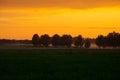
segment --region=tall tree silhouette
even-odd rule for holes
[[[61,38],[61,43],[62,45],[67,47],[71,47],[73,40],[72,41],[72,36],[70,35],[63,35]]]
[[[48,47],[51,41],[51,39],[48,34],[45,34],[40,37],[40,41],[41,45],[45,46],[43,47]]]
[[[32,42],[34,46],[38,46],[39,44],[39,35],[38,34],[34,34],[32,38]]]
[[[113,33],[110,33],[106,36],[101,35],[96,38],[96,44],[100,47],[119,47],[120,45],[120,34],[115,32],[111,32]]]
[[[61,37],[57,34],[56,34],[52,37],[51,41],[52,45],[56,47],[60,45],[60,41]]]
[[[83,39],[81,35],[78,35],[78,36],[74,38],[74,45],[77,47],[82,47],[83,45]]]
[[[120,34],[115,32],[111,32],[113,33],[109,33],[107,36],[107,45],[111,47],[116,47],[120,45]]]
[[[106,37],[102,36],[104,35],[99,35],[96,39],[95,41],[96,45],[100,48],[101,47],[105,47],[106,45]]]

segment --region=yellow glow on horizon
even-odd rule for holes
[[[58,8],[34,8],[26,9],[28,8],[22,9],[4,9],[0,10],[0,38],[4,38],[26,39],[31,39],[31,37],[34,33],[38,33],[40,35],[45,34],[45,33],[50,35],[51,36],[56,33],[60,35],[65,34],[70,34],[73,36],[79,35],[80,34],[84,36],[82,37],[89,37],[94,38],[98,35],[100,34],[104,34],[104,35],[112,31],[115,31],[120,32],[120,7],[100,7],[102,8],[84,9],[76,9]]]

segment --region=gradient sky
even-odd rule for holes
[[[11,39],[31,39],[31,38],[34,33],[38,33],[40,35],[44,34],[48,34],[51,36],[56,33],[60,35],[65,34],[71,34],[72,36],[76,36],[80,34],[84,37],[89,37],[93,38],[97,37],[97,35],[101,34],[105,35],[108,33],[113,31],[120,32],[120,0],[0,0],[0,39],[4,38]]]

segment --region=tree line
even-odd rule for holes
[[[0,39],[0,45],[2,45],[9,44],[7,45],[12,44],[31,44],[31,40],[19,40],[11,39],[13,40],[9,39]]]
[[[57,34],[56,34],[51,37],[47,34],[44,34],[40,36],[38,34],[34,34],[32,38],[32,40],[17,40],[11,39],[13,40],[7,39],[0,39],[0,46],[7,44],[9,45],[10,44],[31,44],[31,43],[36,47],[47,47],[51,46],[56,47],[71,47],[84,48],[82,47],[88,48],[90,47],[92,43],[97,45],[99,48],[112,47],[117,48],[115,47],[120,47],[120,33],[116,32],[110,32],[112,33],[108,33],[106,36],[102,35],[98,35],[97,38],[93,39],[89,39],[91,38],[87,39],[83,38],[82,35],[79,35],[75,37],[73,37],[70,35],[65,34],[61,36]]]
[[[32,43],[35,47],[39,46],[44,47],[49,47],[50,45],[54,47],[60,47],[58,46],[65,47],[72,47],[73,44],[75,48],[76,47],[79,48],[77,47],[83,48],[81,47],[90,48],[91,44],[91,39],[86,39],[81,36],[83,35],[79,35],[75,37],[73,37],[70,35],[65,34],[61,36],[57,34],[56,34],[51,37],[47,34],[44,34],[40,36],[38,34],[34,34],[32,38]],[[101,35],[97,35],[99,36],[94,40],[94,42],[99,48],[103,47],[101,48],[110,47],[120,47],[120,33],[114,32],[110,32],[112,33],[107,33],[109,34],[105,36]]]
[[[68,48],[72,47],[72,43],[75,47],[82,47],[89,48],[91,44],[90,45],[90,40],[89,39],[85,39],[80,35],[79,35],[75,37],[73,37],[70,35],[65,34],[61,36],[57,34],[56,34],[51,37],[47,34],[41,35],[40,38],[38,34],[34,34],[32,38],[32,42],[35,47],[39,46],[46,47],[50,46],[51,45],[54,47],[61,47],[59,46],[64,47],[68,47]]]

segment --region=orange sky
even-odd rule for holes
[[[51,36],[56,33],[60,34],[58,35],[66,34],[70,34],[73,36],[75,36],[79,34],[83,35],[83,37],[89,37],[94,38],[98,35],[101,34],[105,35],[108,33],[113,31],[120,32],[120,0],[74,0],[0,0],[0,39],[4,38],[11,39],[31,39],[31,38],[34,33],[38,33],[40,35],[44,34],[48,34]]]

